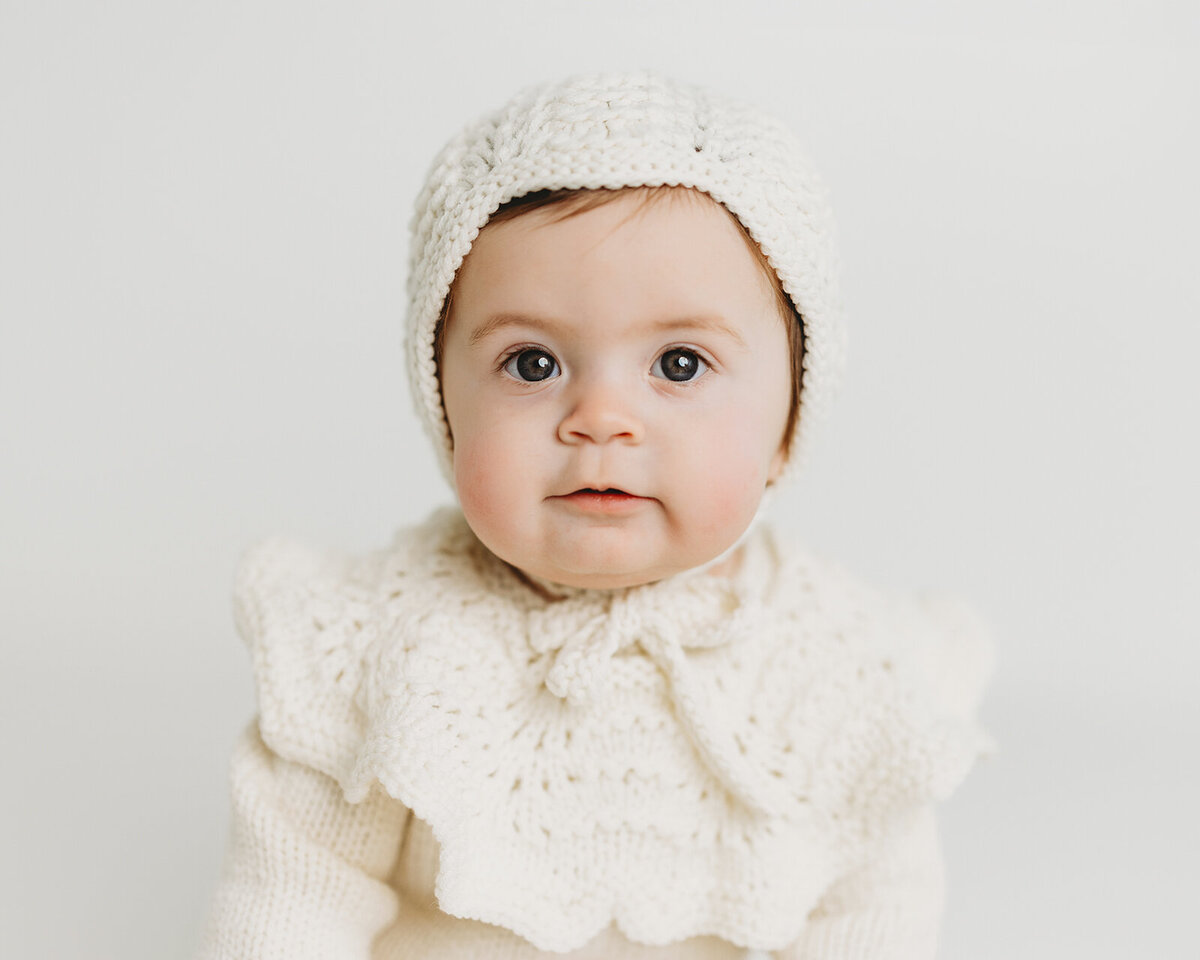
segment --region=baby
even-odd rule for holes
[[[415,403],[462,509],[444,509],[369,555],[343,556],[276,539],[248,551],[237,576],[236,618],[253,656],[260,709],[234,748],[232,837],[201,955],[205,958],[757,958],[934,958],[944,885],[933,810],[991,744],[973,719],[991,658],[986,626],[956,598],[875,588],[773,533],[760,519],[764,499],[798,469],[838,379],[844,348],[826,195],[787,128],[758,110],[648,72],[578,77],[528,90],[451,141],[435,161],[412,222],[408,356]]]

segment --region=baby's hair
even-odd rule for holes
[[[672,185],[657,185],[612,189],[564,189],[535,191],[513,199],[500,206],[487,221],[487,225],[514,219],[537,209],[554,208],[553,222],[564,220],[612,202],[624,193],[633,192],[640,196],[641,204],[636,212],[683,192],[692,193],[696,191]],[[789,455],[796,421],[799,415],[805,346],[803,318],[784,289],[777,275],[758,245],[737,217],[715,200],[732,220],[774,292],[777,309],[786,327],[791,361],[791,385],[789,410],[783,436],[783,454]],[[446,325],[452,306],[454,287],[452,282],[436,324],[434,338],[434,358],[440,375]]]

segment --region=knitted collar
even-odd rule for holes
[[[556,599],[545,596],[480,545],[458,511],[447,510],[398,536],[391,548],[360,557],[329,555],[289,542],[269,542],[248,556],[239,574],[238,623],[255,656],[264,741],[282,756],[315,766],[337,779],[350,803],[363,800],[376,783],[429,824],[439,844],[438,905],[445,913],[506,926],[542,949],[565,951],[582,946],[611,922],[639,942],[662,943],[709,933],[742,945],[776,949],[794,940],[816,898],[919,805],[947,794],[985,744],[968,709],[949,711],[920,678],[936,649],[945,645],[950,665],[970,663],[968,622],[868,588],[761,529],[747,538],[741,564],[730,576],[692,574],[620,591],[577,591]],[[970,670],[946,672],[946,689],[975,689]]]

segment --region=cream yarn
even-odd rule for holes
[[[694,187],[726,205],[758,243],[804,320],[806,349],[800,406],[786,476],[796,474],[806,457],[814,425],[822,419],[842,377],[845,347],[832,219],[826,191],[791,130],[763,110],[647,70],[623,74],[588,74],[527,88],[495,112],[464,129],[438,153],[417,200],[412,220],[408,284],[407,351],[410,384],[417,413],[436,449],[444,476],[453,484],[452,445],[442,404],[434,355],[435,325],[456,273],[481,228],[502,203],[541,189],[613,188],[669,184]]]
[[[234,609],[255,665],[261,739],[274,754],[334,778],[349,804],[372,804],[380,786],[437,839],[436,881],[430,864],[394,935],[397,956],[516,956],[516,950],[470,950],[470,929],[444,927],[445,950],[417,949],[432,903],[445,915],[504,927],[543,951],[578,951],[613,924],[632,941],[663,946],[706,934],[737,945],[809,957],[933,956],[894,944],[897,926],[934,924],[937,892],[887,860],[889,846],[924,808],[949,795],[991,743],[974,716],[990,666],[990,641],[983,623],[953,597],[883,591],[762,528],[747,540],[744,561],[728,578],[686,574],[623,590],[566,589],[564,597],[548,597],[479,543],[459,510],[448,508],[397,535],[391,547],[351,556],[285,540],[268,541],[247,554],[239,571]],[[328,901],[331,885],[357,874],[302,834],[279,843],[301,863],[264,873],[256,849],[245,850],[243,874],[264,878],[229,892],[227,903],[264,902],[286,935],[329,916],[351,915],[366,896]],[[851,910],[840,882],[866,864],[883,872]],[[295,831],[322,832],[340,814],[322,809],[284,821]],[[784,947],[823,931],[829,950]],[[296,890],[285,882],[307,867],[315,873]],[[632,956],[636,951],[615,947],[585,956]],[[390,832],[377,859],[397,856]],[[248,802],[245,834],[261,829]],[[695,944],[662,956],[701,956]],[[812,911],[825,900],[830,923]]]

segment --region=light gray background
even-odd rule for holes
[[[1002,746],[944,809],[951,888],[942,955],[945,959],[1195,957],[1199,592],[1196,362],[1200,354],[1197,6],[1144,2],[878,4],[465,2],[459,3],[110,2],[0,4],[0,358],[3,605],[0,692],[4,764],[1,953],[4,957],[184,958],[196,944],[227,841],[229,748],[255,707],[248,659],[230,624],[229,585],[239,549],[267,532],[291,532],[337,547],[373,547],[447,497],[410,410],[400,354],[407,216],[433,151],[463,124],[527,83],[580,70],[652,66],[763,103],[795,124],[830,184],[839,216],[852,344],[848,383],[807,475],[775,512],[782,524],[871,579],[901,586],[937,585],[966,593],[997,626],[1000,662],[983,716]]]

